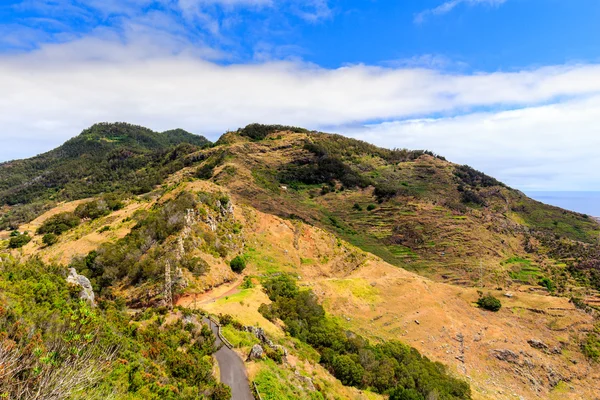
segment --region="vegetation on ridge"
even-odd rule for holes
[[[112,193],[118,192],[139,194],[150,191],[170,174],[185,166],[185,156],[211,144],[205,138],[179,130],[160,133],[141,127],[124,123],[103,123],[92,126],[54,150],[29,159],[0,163],[0,204],[15,206],[0,217],[0,228],[15,228],[20,224],[32,219],[47,206],[48,201],[72,200],[83,198],[105,192]]]

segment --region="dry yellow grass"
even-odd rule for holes
[[[575,341],[592,323],[592,317],[574,308],[567,299],[513,290],[513,298],[504,297],[502,292],[492,291],[503,302],[503,308],[497,314],[476,308],[477,289],[458,287],[434,281],[388,264],[345,243],[320,229],[278,218],[249,208],[237,209],[247,224],[248,242],[254,252],[249,269],[254,273],[263,273],[273,269],[292,272],[300,277],[299,285],[313,289],[330,313],[338,317],[345,326],[375,341],[397,339],[411,345],[430,358],[448,365],[451,370],[471,383],[476,399],[509,399],[519,396],[528,399],[550,396],[553,386],[561,381],[563,398],[577,399],[590,398],[600,390],[599,373],[581,354]],[[515,363],[497,359],[498,351],[513,351],[519,357]],[[532,348],[527,341],[532,339],[540,340],[549,346],[548,352]],[[218,312],[226,312],[239,306],[222,303]]]

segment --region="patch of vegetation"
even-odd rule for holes
[[[233,272],[240,274],[246,267],[246,259],[244,256],[238,255],[230,261],[230,266]]]
[[[485,200],[476,192],[472,190],[463,190],[461,193],[461,201],[466,204],[472,204],[480,206],[485,206],[486,204]]]
[[[316,145],[308,143],[304,147],[316,155],[316,160],[305,160],[301,162],[288,164],[279,174],[279,180],[284,183],[291,184],[297,182],[310,185],[323,184],[334,185],[336,180],[340,182],[347,188],[358,187],[367,187],[370,183],[368,179],[356,172],[339,158],[329,155],[327,152]]]
[[[550,279],[546,277],[543,277],[539,282],[539,284],[547,289],[550,293],[554,293],[556,289],[556,284]]]
[[[111,211],[115,211],[123,208],[124,204],[116,195],[108,195],[101,198],[102,199],[95,200],[78,205],[74,212],[76,216],[82,219],[91,219],[93,220],[108,215]]]
[[[480,294],[480,296],[478,300],[477,301],[477,305],[482,308],[486,310],[496,312],[500,310],[502,306],[501,301],[492,295],[488,293],[487,295]]]
[[[596,324],[592,332],[588,333],[587,337],[581,346],[583,354],[590,359],[595,362],[600,362],[600,323]]]
[[[42,239],[42,243],[47,246],[51,246],[56,243],[58,242],[58,235],[57,235],[53,233],[48,233],[44,235]]]
[[[59,235],[79,225],[81,220],[78,216],[73,213],[69,212],[64,212],[55,215],[49,218],[38,228],[37,233],[42,234],[52,233],[56,235]]]
[[[197,169],[196,174],[198,178],[207,180],[213,177],[215,167],[220,165],[224,162],[227,156],[227,152],[221,151],[216,153],[211,156]]]
[[[455,168],[455,176],[464,184],[473,187],[485,187],[500,186],[505,187],[504,184],[489,176],[467,165],[463,165]]]
[[[79,290],[68,285],[65,279],[66,272],[64,268],[32,260],[26,263],[4,260],[0,269],[0,343],[5,360],[19,360],[5,362],[0,377],[0,397],[21,399],[46,398],[95,398],[108,397],[120,400],[228,399],[230,395],[229,388],[216,382],[212,375],[215,338],[208,326],[197,323],[186,324],[175,315],[172,323],[165,323],[162,315],[142,325],[119,308],[118,301],[100,297],[97,307],[93,308],[78,299]],[[200,321],[200,316],[191,315],[196,321]]]
[[[251,276],[245,276],[241,285],[241,288],[244,289],[250,289],[255,287],[253,280]]]
[[[321,364],[331,372],[346,385],[362,388],[370,388],[379,393],[388,393],[401,390],[414,390],[423,399],[436,393],[440,398],[451,399],[471,399],[469,384],[449,376],[442,364],[432,362],[418,353],[415,349],[396,341],[381,343],[374,345],[358,335],[346,331],[325,314],[323,307],[317,303],[315,295],[309,290],[300,290],[293,278],[287,275],[281,275],[264,280],[263,286],[272,303],[268,305],[262,304],[258,310],[269,320],[281,319],[290,335],[313,346],[321,355]]]
[[[246,126],[246,127],[238,129],[237,133],[241,136],[247,137],[255,141],[264,140],[269,134],[280,131],[289,131],[299,133],[306,133],[309,131],[305,129],[297,127],[278,125],[267,125],[255,123]]]
[[[21,248],[32,240],[28,233],[24,233],[22,234],[16,231],[16,235],[11,234],[11,236],[9,242],[8,247],[14,249]]]

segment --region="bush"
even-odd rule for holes
[[[600,324],[595,326],[593,331],[589,333],[586,339],[581,346],[583,354],[590,359],[596,362],[600,361]]]
[[[52,233],[48,233],[43,236],[42,241],[46,246],[50,246],[58,242],[58,237],[56,234]]]
[[[239,274],[240,273],[246,268],[246,261],[245,257],[239,255],[230,261],[230,266],[232,270],[233,271]]]
[[[334,375],[346,386],[357,386],[361,384],[364,371],[363,367],[355,362],[350,356],[346,355],[334,356],[332,366],[334,371]]]
[[[362,206],[360,204],[356,203],[353,205],[353,209],[358,211],[362,211]]]
[[[556,284],[550,279],[545,277],[540,280],[539,284],[544,287],[550,292],[553,293],[556,289]]]
[[[107,203],[103,200],[96,200],[78,205],[74,212],[77,217],[84,219],[96,219],[109,214],[110,212]]]
[[[9,241],[9,248],[14,248],[12,249],[20,248],[28,243],[33,239],[26,233],[24,234],[19,234],[15,236],[14,237],[11,233],[11,237]]]
[[[485,206],[486,204],[485,200],[477,193],[475,191],[469,190],[464,190],[461,194],[461,201],[466,204],[470,203],[482,206]]]
[[[487,310],[495,312],[499,311],[501,307],[501,301],[490,294],[489,294],[485,296],[480,296],[480,297],[477,302],[478,306]]]
[[[373,204],[369,204],[367,207],[367,210],[370,211],[374,210],[377,207]]]
[[[80,218],[73,213],[68,212],[64,212],[55,215],[47,220],[38,228],[37,233],[40,234],[53,233],[59,235],[79,225],[80,223]]]
[[[245,276],[243,282],[241,286],[242,289],[249,289],[254,287],[254,284],[251,277],[249,276]]]

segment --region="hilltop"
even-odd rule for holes
[[[97,316],[108,321],[111,330],[127,337],[127,348],[141,347],[145,358],[134,361],[135,352],[119,355],[125,362],[94,384],[99,388],[118,387],[118,398],[181,398],[202,391],[217,399],[221,389],[210,377],[172,362],[177,353],[203,339],[196,309],[217,316],[224,325],[223,333],[245,358],[254,344],[263,344],[266,356],[246,363],[249,376],[265,398],[423,399],[431,395],[449,399],[574,398],[593,398],[597,390],[600,337],[596,306],[600,303],[600,267],[597,243],[600,226],[592,217],[539,203],[485,174],[425,150],[384,149],[350,138],[292,127],[254,124],[222,136],[215,144],[181,130],[160,133],[126,124],[98,124],[56,149],[35,158],[0,165],[1,224],[9,229],[0,235],[0,283],[12,288],[16,270],[47,270],[68,301],[76,304],[77,294],[63,282],[68,266],[89,279],[98,303]],[[0,308],[16,312],[44,337],[45,328],[23,312],[23,293],[40,293],[33,281],[17,285],[23,291],[0,297]],[[63,300],[50,302],[36,294],[27,306],[49,315],[59,312]],[[173,338],[167,349],[155,342],[139,342],[138,330],[147,341],[151,332],[168,332]],[[478,298],[485,294],[494,295],[503,305],[497,313],[477,307]],[[184,338],[189,320],[197,327],[179,350],[175,336]],[[263,329],[273,347],[254,334],[257,326]],[[27,272],[17,279],[32,279]]]

